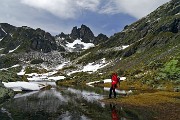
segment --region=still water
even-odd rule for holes
[[[0,108],[0,120],[134,120],[139,118],[135,115],[126,113],[124,109],[124,108],[121,107],[114,104],[106,104],[102,102],[99,101],[104,98],[108,96],[108,91],[107,91],[102,88],[95,88],[89,87],[85,86],[87,87],[58,87],[60,88],[54,87],[49,90],[36,91],[16,94],[16,96],[12,100],[7,102],[2,106]]]

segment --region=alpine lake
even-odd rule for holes
[[[132,108],[130,109],[114,103],[112,102],[103,102],[103,99],[107,99],[109,92],[107,88],[100,87],[80,86],[64,87],[60,86],[56,86],[55,83],[48,83],[52,85],[52,88],[47,90],[34,91],[17,93],[14,98],[6,102],[0,106],[0,120],[135,120],[146,119],[146,113],[142,113],[141,111],[137,111]],[[121,97],[123,92],[119,90],[117,93],[117,97]],[[113,97],[111,101],[116,100]],[[152,113],[147,113],[150,114]]]

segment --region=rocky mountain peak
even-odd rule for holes
[[[14,52],[15,50],[19,52],[37,51],[41,51],[47,53],[47,52],[51,52],[53,50],[57,50],[57,46],[54,38],[50,33],[46,32],[43,30],[39,28],[35,30],[26,26],[19,27],[15,27],[11,25],[5,23],[1,23],[0,32],[0,48],[3,48],[3,52],[4,54],[9,53],[13,51]]]
[[[95,38],[95,37],[93,33],[90,28],[85,25],[84,26],[82,23],[81,28],[77,28],[77,26],[73,27],[73,28],[70,35],[72,39],[82,39],[82,42],[89,43],[93,43]]]
[[[108,38],[107,36],[101,33],[102,34],[100,34],[96,37],[89,27],[85,26],[87,25],[82,24],[80,28],[76,27],[78,26],[73,27],[73,28],[70,34],[64,34],[62,31],[60,34],[55,36],[56,42],[58,45],[66,47],[70,46],[72,47],[69,49],[73,49],[74,52],[75,51],[79,51],[86,48],[87,49],[86,45],[87,46],[94,46],[106,41]],[[68,48],[64,48],[66,49]],[[73,51],[71,50],[69,50],[71,51]]]
[[[70,37],[73,39],[80,39],[80,31],[77,27],[76,25],[75,28],[74,26],[71,32]]]
[[[108,38],[106,35],[105,35],[101,33],[95,38],[94,44],[96,45],[100,43],[104,42],[109,39]]]
[[[103,42],[109,38],[105,35],[101,33],[102,34],[100,34],[96,37],[89,27],[88,27],[85,25],[83,23],[79,29],[77,26],[73,27],[70,34],[66,34],[62,32],[58,35],[55,36],[56,40],[57,39],[61,38],[59,39],[63,40],[63,44],[64,42],[68,42],[72,43],[76,40],[78,39],[85,43],[89,43],[98,44],[102,42]]]

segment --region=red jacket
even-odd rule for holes
[[[110,84],[114,85],[118,83],[118,78],[117,74],[113,74],[111,79],[112,81],[112,83]]]

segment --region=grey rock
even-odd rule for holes
[[[13,97],[14,95],[14,94],[13,90],[5,88],[3,84],[0,82],[0,104],[1,104],[7,100]]]

